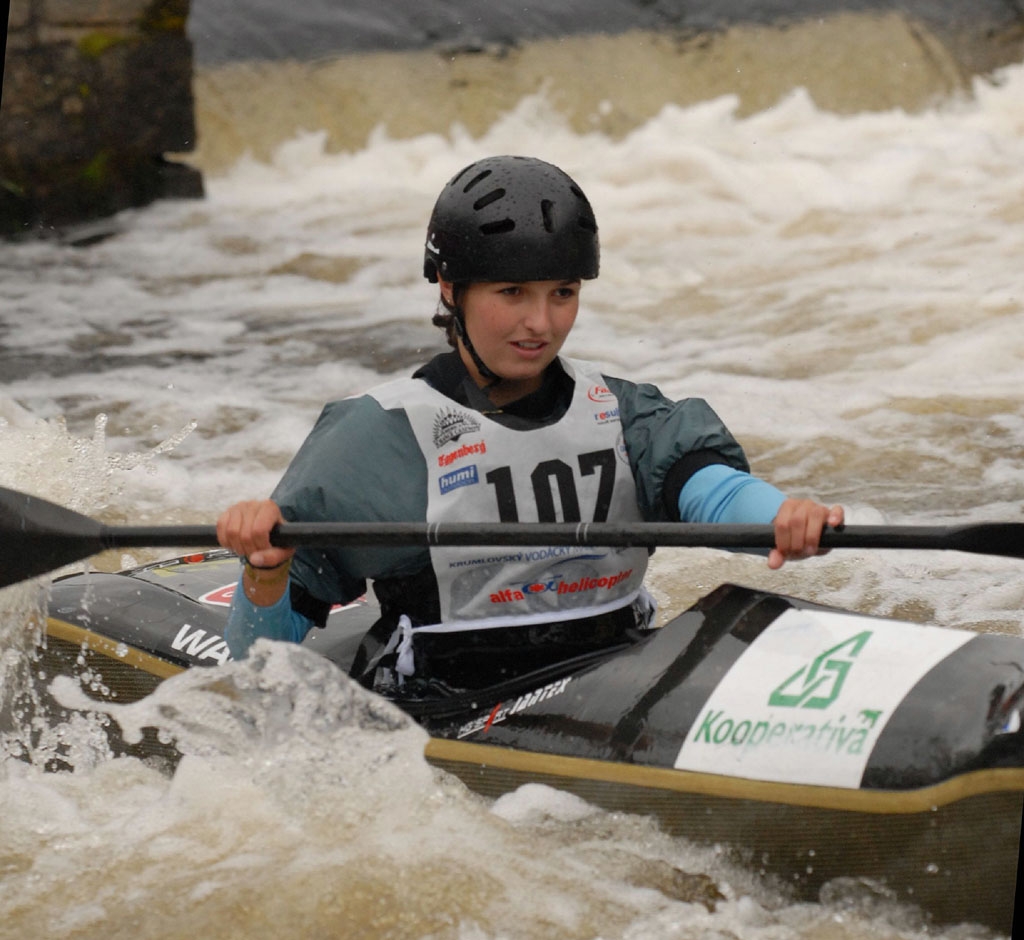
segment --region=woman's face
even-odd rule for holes
[[[468,335],[479,356],[489,369],[502,378],[502,397],[511,400],[510,394],[520,397],[540,387],[544,371],[557,356],[576,319],[581,285],[579,279],[566,281],[484,282],[471,284],[460,297]],[[460,340],[459,352],[468,370],[481,388],[490,383],[481,375]],[[452,285],[441,280],[441,291],[447,301],[452,302]]]

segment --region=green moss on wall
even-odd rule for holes
[[[148,32],[161,32],[184,33],[188,14],[188,3],[184,3],[179,0],[156,0],[147,10],[140,22],[141,30]]]
[[[0,189],[20,198],[26,195],[24,187],[15,181],[0,175]]]
[[[111,31],[93,31],[80,38],[77,44],[79,52],[86,57],[95,59],[101,56],[112,47],[130,41],[130,37],[124,34]]]
[[[80,172],[80,177],[83,182],[91,186],[98,188],[105,184],[109,175],[111,156],[110,150],[104,149],[96,153]]]

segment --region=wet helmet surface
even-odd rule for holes
[[[438,198],[429,223],[425,250],[424,275],[433,283],[440,277],[450,282],[561,280],[589,279],[598,276],[599,250],[596,219],[588,200],[576,183],[558,167],[534,158],[515,156],[494,156],[477,161],[463,169],[445,186]]]

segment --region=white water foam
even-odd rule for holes
[[[5,371],[0,406],[0,484],[29,490],[110,521],[211,521],[230,500],[267,494],[325,402],[405,372],[440,346],[427,320],[436,300],[417,267],[425,219],[440,184],[468,161],[492,152],[527,152],[561,163],[577,177],[595,205],[603,236],[603,276],[583,289],[584,310],[567,352],[607,363],[610,372],[659,383],[669,395],[705,395],[745,444],[758,472],[789,490],[848,504],[852,521],[1022,520],[1024,463],[1022,226],[1024,219],[1024,66],[976,85],[974,98],[915,114],[830,115],[798,93],[763,114],[741,119],[728,98],[688,109],[670,107],[622,140],[573,132],[543,97],[528,99],[478,139],[459,129],[403,141],[378,133],[357,153],[329,153],[316,132],[295,138],[267,165],[248,160],[209,182],[206,202],[159,205],[117,217],[114,236],[85,250],[58,242],[6,246],[0,261],[0,354]],[[341,678],[283,652],[267,650],[272,689],[250,663],[205,676],[174,679],[131,715],[160,723],[192,748],[173,779],[129,759],[99,760],[83,727],[78,771],[53,775],[8,759],[0,783],[0,936],[312,935],[345,924],[377,936],[739,937],[754,940],[824,937],[979,937],[977,928],[930,929],[865,885],[837,885],[822,904],[801,905],[713,851],[668,838],[645,819],[593,812],[556,794],[529,789],[489,808],[425,766],[418,730],[373,732],[316,711],[315,699],[341,703],[354,694]],[[709,551],[662,551],[654,557],[653,585],[669,613],[728,579],[876,613],[972,629],[1024,633],[1020,561],[947,553],[840,552],[770,574],[761,559]],[[713,911],[665,892],[675,870],[708,878],[724,896]],[[19,657],[33,631],[22,606],[0,612],[4,648]],[[195,420],[197,429],[166,454],[159,448]],[[111,460],[153,454],[130,468]]]
[[[216,923],[222,935],[265,935],[302,936],[342,929],[346,936],[419,937],[643,937],[680,938],[739,935],[756,940],[866,935],[881,923],[888,938],[924,937],[924,922],[864,883],[834,885],[829,905],[793,904],[783,889],[731,863],[720,849],[697,847],[662,834],[648,819],[604,812],[547,787],[527,786],[491,806],[422,760],[425,734],[401,712],[362,690],[323,659],[299,647],[261,641],[247,662],[181,674],[139,703],[107,709],[128,731],[155,724],[178,738],[185,756],[170,780],[132,759],[111,760],[76,773],[43,775],[29,767],[13,768],[0,794],[6,861],[4,913],[27,935],[43,929],[61,937],[101,929],[116,937],[128,929],[141,938],[175,936]],[[60,682],[56,694],[69,708],[82,704],[68,683]],[[928,936],[963,938],[962,930],[929,931]],[[259,910],[258,922],[241,912]]]

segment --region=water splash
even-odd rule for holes
[[[0,854],[5,890],[0,897],[0,935],[69,937],[98,932],[146,939],[189,935],[298,937],[322,935],[410,940],[495,940],[516,937],[592,940],[597,937],[689,938],[742,936],[751,940],[809,940],[820,936],[963,937],[956,929],[935,932],[907,907],[874,902],[862,889],[838,889],[828,905],[793,904],[780,886],[735,865],[724,851],[666,836],[647,818],[604,811],[540,785],[527,786],[490,805],[423,759],[424,732],[403,713],[357,686],[330,663],[300,646],[260,641],[247,660],[172,676],[147,700],[103,708],[129,737],[156,724],[185,754],[171,777],[128,757],[106,761],[70,774],[45,774],[20,764],[0,790]],[[67,680],[53,690],[66,707],[83,706],[82,692]]]
[[[66,420],[61,414],[49,420],[36,418],[10,400],[0,400],[0,485],[42,497],[87,514],[99,513],[109,508],[124,492],[126,481],[124,474],[137,470],[154,473],[157,458],[172,452],[195,430],[198,423],[191,421],[153,447],[143,452],[113,452],[108,447],[108,416],[102,413],[95,415],[91,437],[77,437],[69,432]]]
[[[116,504],[122,498],[132,472],[155,473],[156,459],[172,452],[196,427],[190,423],[145,452],[113,452],[108,449],[106,414],[96,415],[91,437],[74,437],[61,416],[48,420],[36,419],[10,399],[0,399],[0,485],[51,500],[88,515],[117,513]],[[0,768],[5,758],[28,760],[44,766],[58,756],[72,766],[86,766],[110,756],[103,718],[90,711],[54,721],[41,700],[36,682],[46,617],[46,580],[38,580],[0,589]],[[87,684],[94,679],[85,671],[76,680]]]

